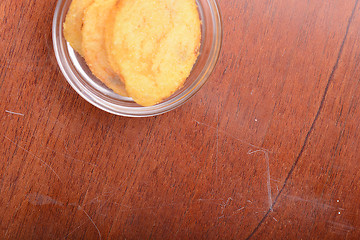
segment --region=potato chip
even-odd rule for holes
[[[126,97],[127,95],[124,84],[120,79],[120,77],[114,72],[109,63],[105,46],[105,24],[107,21],[107,17],[112,9],[114,8],[118,0],[95,0],[85,11],[82,33],[82,51],[87,64],[94,75],[115,92]]]
[[[123,77],[128,94],[139,104],[145,106],[155,105],[172,94],[182,85],[189,75],[198,56],[198,50],[200,45],[201,35],[201,25],[195,0],[183,0],[179,1],[169,0],[121,0],[115,12],[113,27],[107,26],[107,35],[106,39],[107,49],[110,58],[116,72]]]
[[[83,23],[84,10],[93,3],[94,0],[73,0],[71,3],[70,7],[66,16],[65,21],[63,25],[63,31],[65,38],[69,43],[73,49],[79,53],[81,55],[83,55],[82,48],[82,35],[81,31]]]
[[[105,48],[107,53],[108,61],[112,69],[120,76],[119,69],[116,63],[114,52],[113,50],[112,52],[113,34],[113,27],[115,19],[116,13],[116,11],[119,6],[119,1],[115,8],[111,9],[108,16],[106,19],[105,28],[104,26],[105,32]],[[124,81],[122,77],[121,76],[122,81]]]

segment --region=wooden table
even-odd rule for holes
[[[218,64],[208,82],[195,97],[175,111],[156,117],[140,119],[118,117],[99,110],[82,99],[68,84],[59,70],[52,48],[51,29],[56,0],[1,0],[0,5],[0,230],[0,239],[360,239],[360,85],[360,0],[305,1],[291,0],[220,0],[224,30],[223,47]]]

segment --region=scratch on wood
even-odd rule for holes
[[[268,211],[261,211],[257,212],[253,212],[256,214],[262,213],[266,213]]]
[[[233,212],[234,213],[227,218],[230,218],[237,214],[241,211],[245,209],[245,207],[242,207],[238,209]]]
[[[5,110],[5,112],[11,114],[15,115],[24,116],[24,114],[11,111]]]
[[[272,179],[271,178],[272,181],[279,182],[280,184],[281,181],[280,180]]]
[[[94,202],[95,199],[99,204],[102,201],[98,199],[102,196],[110,196],[101,204],[100,204],[96,211],[97,214],[105,205],[107,203],[119,192],[123,189],[119,187],[112,190],[113,191],[103,193],[102,195],[95,198],[91,200],[87,203],[82,206],[84,206]],[[118,186],[122,186],[122,184],[126,182],[128,178],[127,178]],[[124,207],[131,208],[125,205],[118,205]]]
[[[246,208],[244,207],[242,207],[238,209],[234,212],[238,212]]]
[[[102,239],[100,231],[97,226],[93,220],[83,208],[79,205],[78,208],[78,210],[85,212],[84,213],[92,223],[96,229],[98,233],[99,237],[100,240]]]
[[[99,196],[97,197],[96,197],[92,199],[88,202],[82,205],[85,206],[86,206],[95,202],[96,200],[96,202],[100,202],[99,198],[101,197]]]
[[[221,208],[222,209],[221,214],[223,214],[226,207],[227,206],[229,205],[230,201],[232,201],[234,200],[230,197],[229,197],[226,202],[227,203],[224,202],[220,204]]]
[[[229,197],[226,201],[226,202],[222,199],[197,199],[197,201],[199,201],[210,202],[207,204],[213,204],[217,205],[221,207],[221,214],[217,219],[225,218],[225,215],[227,214],[224,214],[225,208],[230,205],[231,201],[233,201],[235,200],[231,197]],[[229,216],[226,217],[226,219],[228,219],[239,213],[241,211],[245,209],[245,207],[241,207],[236,210]]]
[[[348,232],[356,229],[356,228],[350,225],[345,224],[337,222],[329,221],[327,221],[328,225],[332,225],[330,227],[330,229],[336,232],[337,230],[338,232],[343,231]]]
[[[273,201],[272,201],[271,184],[271,178],[269,162],[269,157],[268,152],[261,149],[262,150],[258,150],[254,151],[249,150],[248,154],[251,155],[255,153],[260,152],[264,153],[265,157],[266,164],[267,170],[267,186],[268,196],[269,208],[272,212],[273,209],[272,208]]]
[[[35,194],[28,194],[27,196],[29,204],[30,203],[33,205],[47,205],[51,204],[60,206],[64,206],[65,205],[61,202],[55,200],[48,196],[37,193],[33,193]]]
[[[83,226],[86,222],[84,222],[81,224],[73,230],[66,235],[63,239],[65,239],[73,233],[78,229]]]
[[[94,167],[99,167],[96,164],[89,162],[78,159],[71,156],[67,154],[61,153],[58,152],[54,150],[49,148],[50,147],[44,147],[50,151],[52,151],[54,153],[59,154],[65,157],[73,160],[77,162],[84,163],[82,164],[87,164]],[[66,146],[65,147],[66,149]]]
[[[218,129],[218,130],[214,127],[204,123],[198,121],[194,119],[194,121],[198,124],[202,125],[217,131],[226,135],[244,144],[257,149],[265,151],[269,153],[273,153],[270,150],[263,148],[259,146],[254,145],[243,140],[238,138],[235,136],[223,130]]]
[[[323,208],[338,209],[342,210],[344,209],[334,207],[330,205],[323,203],[320,201],[316,199],[305,199],[298,196],[290,195],[284,195],[284,197],[288,198],[294,201],[298,201],[305,202],[316,205],[317,206]]]
[[[28,150],[22,147],[13,141],[9,138],[7,136],[3,135],[5,139],[6,139],[15,145],[19,148],[26,152],[32,156],[37,159],[44,165],[51,170],[56,177],[61,181],[61,180],[60,176],[56,173],[54,169],[43,160],[37,156],[33,154]]]
[[[217,199],[197,199],[197,201],[221,201],[224,199],[215,200]]]
[[[131,208],[125,205],[120,205],[122,206],[130,208],[128,209],[121,210],[118,212],[126,212],[139,211],[146,210],[159,209],[167,207],[171,207],[179,205],[184,205],[184,203],[172,203],[168,204],[164,204],[159,206],[146,207],[138,208]]]
[[[4,235],[4,238],[6,238],[9,230],[11,228],[7,228],[7,229]]]

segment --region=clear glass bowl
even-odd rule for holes
[[[177,108],[189,99],[204,85],[216,64],[220,52],[222,41],[222,24],[220,10],[216,0],[196,0],[199,10],[200,16],[202,23],[202,39],[199,57],[184,85],[170,97],[156,105],[148,107],[144,107],[137,104],[129,97],[120,96],[107,87],[91,73],[83,58],[74,51],[66,41],[63,35],[63,23],[70,4],[72,0],[58,0],[53,19],[52,33],[54,50],[60,68],[63,74],[72,87],[86,100],[97,107],[113,114],[131,117],[145,117],[159,115]]]

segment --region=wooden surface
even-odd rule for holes
[[[52,48],[51,27],[56,0],[1,0],[0,6],[0,239],[296,239],[360,239],[360,65],[360,5],[357,0],[308,1],[288,0],[220,0],[224,29],[223,49],[217,66],[208,82],[195,97],[178,109],[161,116],[143,119],[135,119],[113,116],[94,107],[81,98],[68,84],[59,70]]]

